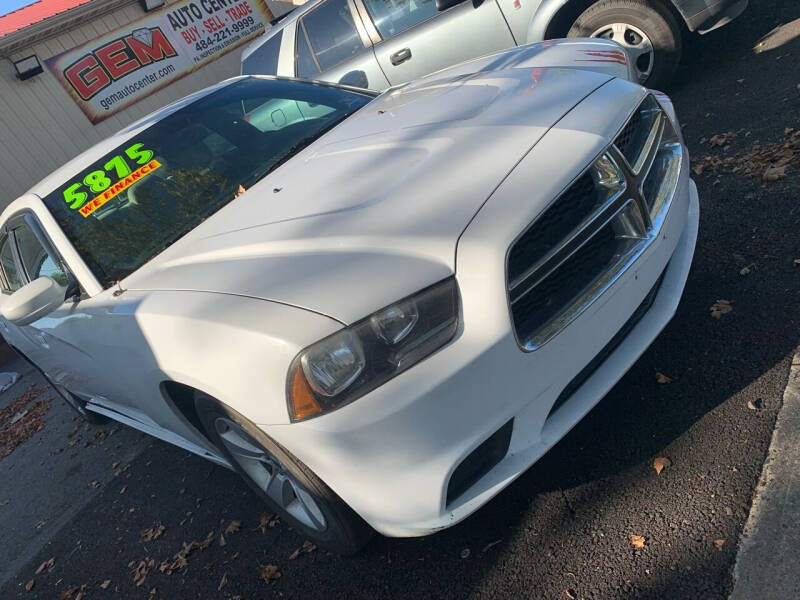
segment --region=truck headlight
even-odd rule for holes
[[[291,421],[299,421],[336,409],[364,395],[423,359],[452,339],[458,326],[458,296],[455,278],[451,277],[384,308],[304,349],[293,361],[288,373],[287,384],[287,402]]]

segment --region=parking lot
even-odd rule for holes
[[[6,537],[0,553],[1,598],[440,598],[727,598],[738,544],[765,456],[800,331],[800,12],[795,0],[768,3],[753,2],[744,17],[690,44],[671,94],[684,129],[701,201],[700,237],[684,297],[673,321],[618,385],[556,448],[496,498],[464,522],[436,535],[415,539],[375,538],[360,555],[345,559],[314,548],[265,511],[236,475],[176,448],[112,424],[88,431],[76,425],[66,407],[52,403],[44,428],[0,461],[0,522]],[[39,379],[19,360],[3,369],[20,371],[24,377],[0,398],[1,409]],[[785,169],[769,170],[770,163],[781,156],[790,158]]]

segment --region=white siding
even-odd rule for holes
[[[18,80],[10,60],[0,60],[0,210],[38,181],[79,153],[143,116],[171,102],[197,90],[239,73],[239,58],[242,48],[238,48],[96,125],[91,123],[55,78],[47,71],[26,81]],[[41,61],[126,24],[142,16],[142,11],[138,4],[131,4],[70,30],[58,36],[23,49],[12,56],[13,61],[35,53]]]

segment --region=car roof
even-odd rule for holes
[[[241,58],[241,62],[248,58],[252,53],[290,24],[295,22],[305,14],[326,0],[309,0],[303,4],[280,16],[272,22],[275,23],[261,35],[252,42],[242,51]]]

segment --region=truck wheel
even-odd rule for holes
[[[196,411],[209,438],[254,492],[284,521],[308,539],[339,554],[348,555],[358,552],[371,538],[373,530],[322,481],[286,449],[279,445],[241,415],[206,395],[199,393],[195,395]]]
[[[674,17],[667,8],[657,1],[631,0],[603,0],[592,5],[579,16],[568,32],[568,37],[596,37],[614,40],[625,47],[641,84],[651,88],[664,89],[671,79],[680,61],[682,45],[680,28]]]

